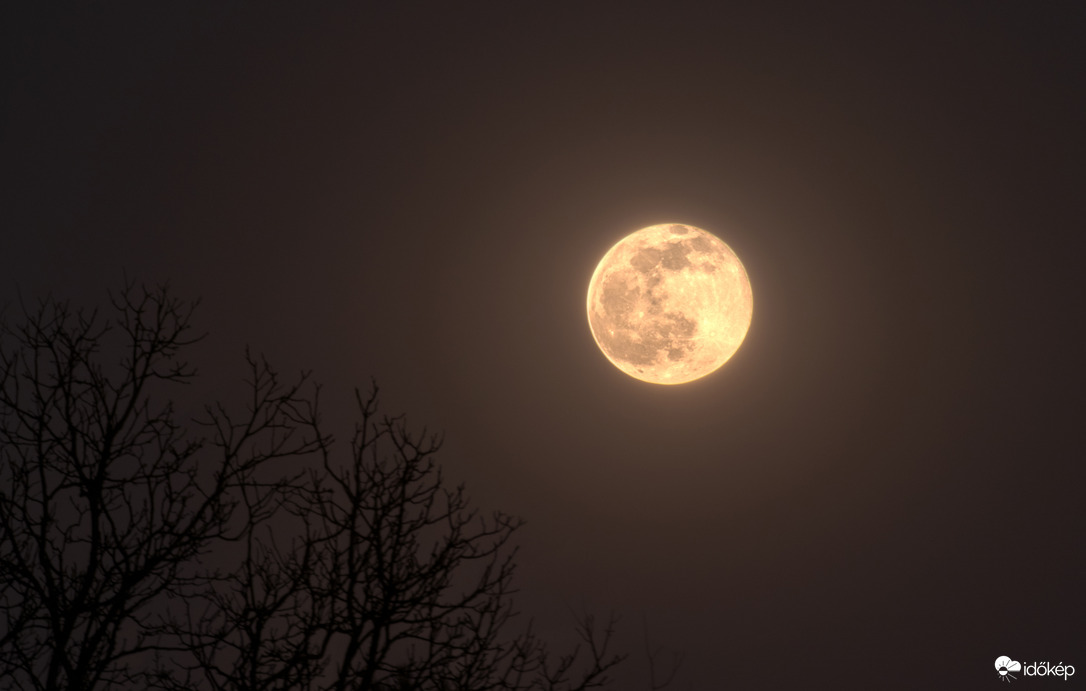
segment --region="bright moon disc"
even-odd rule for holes
[[[606,357],[623,372],[638,379],[656,384],[681,384],[703,377],[720,367],[737,351],[749,328],[753,310],[751,286],[743,264],[727,244],[705,230],[684,224],[660,224],[638,230],[618,242],[603,257],[592,276],[587,297],[588,322],[595,340]]]

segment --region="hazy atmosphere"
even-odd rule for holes
[[[10,322],[46,294],[101,308],[127,278],[200,301],[192,325],[207,337],[186,351],[200,376],[174,394],[183,417],[196,414],[205,401],[242,395],[246,345],[288,377],[307,369],[320,384],[325,428],[346,446],[355,417],[354,387],[378,383],[384,408],[445,437],[437,460],[483,511],[502,510],[526,520],[516,534],[516,608],[559,648],[573,643],[574,611],[619,615],[615,644],[631,656],[614,674],[616,690],[648,689],[643,637],[684,656],[673,689],[999,688],[996,657],[1081,666],[1066,687],[1086,684],[1086,536],[1082,261],[1086,146],[1086,4],[1081,2],[885,3],[295,3],[196,3],[71,6],[19,2],[0,11],[4,67],[0,120],[0,310]],[[606,360],[589,331],[585,298],[595,266],[612,245],[636,229],[662,223],[687,223],[717,235],[742,259],[754,295],[750,331],[732,359],[705,378],[673,387],[637,381]],[[1018,677],[1023,689],[1057,682]]]

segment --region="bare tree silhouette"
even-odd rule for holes
[[[612,671],[626,656],[612,652],[615,617],[601,623],[586,613],[577,620],[578,646],[556,654],[526,625],[514,621],[515,533],[522,521],[502,513],[483,514],[471,504],[462,486],[449,486],[437,465],[440,437],[410,431],[404,418],[380,413],[377,387],[356,394],[359,420],[349,449],[338,456],[331,436],[321,431],[317,389],[305,375],[286,385],[266,362],[246,352],[245,406],[239,411],[219,403],[207,406],[194,434],[180,426],[167,390],[196,376],[179,352],[195,341],[189,325],[194,304],[177,301],[167,288],[143,289],[128,282],[112,300],[111,321],[50,298],[23,312],[18,326],[0,325],[0,687],[26,690],[141,688],[271,691],[294,689],[401,691],[582,691],[610,686]]]
[[[202,584],[199,557],[220,541],[236,539],[245,526],[262,521],[273,511],[279,484],[258,479],[260,468],[273,458],[308,454],[318,448],[313,402],[300,396],[300,384],[282,388],[269,368],[251,359],[251,402],[244,419],[232,425],[222,409],[210,409],[208,423],[221,432],[211,444],[187,435],[177,422],[171,404],[152,403],[163,385],[188,382],[195,373],[178,355],[193,340],[189,323],[193,306],[171,297],[167,289],[141,290],[128,283],[112,300],[113,322],[49,298],[32,310],[24,310],[22,324],[0,329],[0,626],[0,685],[17,689],[96,689],[132,683],[132,659],[160,647],[154,634],[163,600]],[[198,473],[198,464],[211,464],[211,472]],[[249,499],[242,514],[239,496]]]
[[[376,385],[367,396],[355,391],[360,417],[347,463],[336,463],[329,443],[322,444],[320,465],[286,492],[285,509],[299,526],[285,544],[262,525],[252,523],[239,569],[211,585],[202,598],[191,598],[171,631],[192,657],[183,674],[158,675],[162,688],[267,689],[486,689],[578,691],[605,686],[611,669],[625,657],[608,652],[614,621],[600,629],[589,614],[580,619],[578,633],[584,645],[555,658],[529,628],[515,633],[510,625],[515,614],[511,597],[516,553],[509,540],[522,522],[501,512],[484,516],[471,506],[462,486],[448,487],[435,460],[441,439],[424,432],[413,436],[402,417],[380,416]]]

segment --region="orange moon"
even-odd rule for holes
[[[645,382],[673,385],[694,381],[716,370],[735,354],[748,332],[753,310],[751,285],[743,264],[729,246],[709,232],[690,225],[673,223],[648,226],[623,238],[606,253],[594,271],[586,297],[589,327],[601,351],[620,371]]]

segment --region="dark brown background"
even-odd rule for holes
[[[520,607],[561,641],[571,606],[622,612],[626,643],[636,647],[643,616],[656,640],[687,653],[682,688],[987,688],[998,684],[992,663],[998,655],[1086,667],[1084,529],[1083,207],[1086,104],[1086,5],[1080,1],[970,3],[806,3],[704,7],[623,3],[374,3],[283,9],[219,3],[56,8],[20,2],[3,10],[4,87],[0,129],[0,299],[10,305],[48,291],[98,304],[123,273],[204,299],[198,323],[212,334],[192,353],[206,375],[191,398],[233,391],[247,342],[287,370],[314,368],[335,425],[346,424],[350,387],[377,376],[390,406],[448,434],[444,462],[482,506],[516,512],[530,522],[521,535]],[[611,244],[638,227],[668,221],[690,223],[717,233],[742,257],[754,285],[755,313],[748,340],[722,371],[689,385],[667,389],[635,381],[605,362],[587,330],[583,297],[594,265]],[[636,660],[623,689],[643,688]]]

